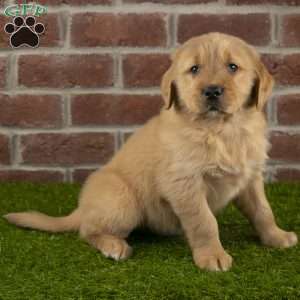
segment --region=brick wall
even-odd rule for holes
[[[169,64],[168,55],[171,49],[192,36],[211,31],[222,31],[239,36],[256,46],[263,55],[265,63],[277,81],[276,89],[268,107],[271,140],[274,147],[270,152],[271,158],[268,169],[268,178],[274,180],[300,180],[300,0],[149,0],[147,2],[140,0],[41,0],[38,2],[49,6],[49,14],[39,19],[46,25],[46,34],[42,37],[40,49],[12,50],[8,45],[8,36],[1,30],[0,38],[0,180],[63,181],[82,181],[90,171],[105,163],[133,130],[159,111],[161,104],[159,85],[161,76]],[[9,20],[1,14],[0,29]],[[15,1],[0,1],[2,7]]]

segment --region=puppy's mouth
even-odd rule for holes
[[[210,105],[206,108],[208,109],[202,114],[206,115],[211,116],[223,115],[225,115],[229,114],[218,105]]]
[[[220,112],[220,107],[217,105],[211,105],[209,106],[207,111],[209,112],[213,111],[216,112]]]

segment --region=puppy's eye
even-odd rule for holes
[[[238,66],[237,65],[233,63],[229,63],[228,65],[228,69],[231,73],[235,73],[238,69]]]
[[[198,65],[194,65],[190,68],[190,72],[193,74],[197,74],[199,72],[200,68]]]

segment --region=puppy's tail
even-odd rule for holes
[[[63,217],[53,217],[37,212],[33,212],[11,213],[4,216],[4,217],[8,222],[16,225],[20,227],[30,228],[45,231],[54,232],[75,231],[79,230],[80,225],[81,221],[81,213],[77,208],[70,215]]]

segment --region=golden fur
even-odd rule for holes
[[[5,216],[7,220],[20,226],[56,232],[70,230],[78,230],[81,236],[105,255],[117,260],[128,258],[132,251],[125,239],[136,226],[146,226],[159,233],[166,234],[184,233],[190,245],[196,265],[207,270],[228,270],[232,263],[232,258],[223,248],[219,239],[217,220],[214,215],[232,200],[251,222],[264,244],[277,247],[289,247],[297,244],[297,236],[291,232],[286,232],[277,227],[270,207],[264,194],[263,172],[267,156],[268,144],[266,137],[266,125],[263,108],[272,91],[273,79],[261,62],[259,56],[255,50],[240,39],[220,33],[211,33],[189,40],[172,55],[172,65],[163,77],[161,87],[165,105],[158,116],[153,118],[133,135],[106,166],[90,175],[82,189],[78,208],[69,216],[56,218],[37,213],[13,213]],[[212,84],[224,87],[224,94],[220,101],[219,111],[209,111],[202,92],[204,88]],[[235,63],[239,68],[234,74],[228,68],[229,63]],[[200,71],[192,75],[190,69],[194,65],[200,66]]]

